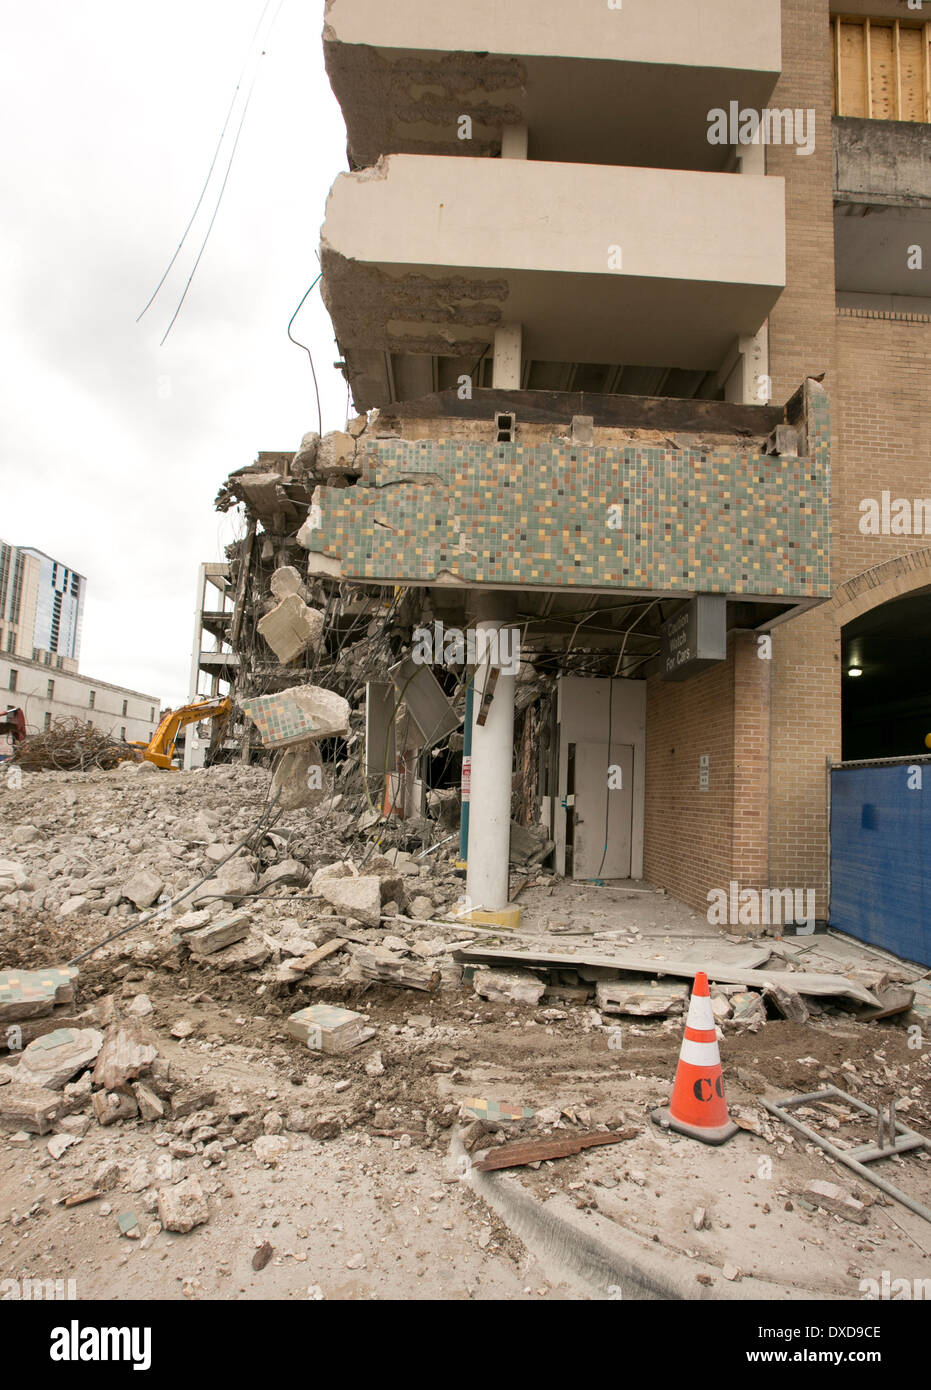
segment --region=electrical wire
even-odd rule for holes
[[[146,305],[137,317],[136,322],[140,321],[153,303],[174,265],[192,227],[207,191],[229,124],[236,101],[249,61],[255,41],[272,1],[266,0],[262,13],[249,42],[247,53],[237,80],[232,99],[201,191],[192,214],[174,254]]]
[[[318,434],[322,437],[323,432],[322,425],[322,413],[318,383],[311,350],[307,345],[298,341],[291,333],[291,328],[298,313],[312,291],[322,278],[322,270],[308,288],[294,312],[288,324],[287,335],[292,343],[306,351],[310,364],[314,382],[318,414]]]
[[[260,69],[260,64],[256,69],[248,92],[230,156],[213,213],[195,262],[174,314],[158,346],[163,346],[180,313],[208,242],[219,211],[230,175]],[[267,42],[285,0],[280,0],[265,40]],[[264,48],[259,59],[265,56]]]

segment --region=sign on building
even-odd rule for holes
[[[664,680],[683,680],[726,658],[726,598],[702,595],[694,598],[663,626],[660,671]]]

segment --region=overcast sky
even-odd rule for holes
[[[197,566],[220,558],[234,528],[212,506],[218,487],[232,469],[252,462],[258,450],[296,450],[303,433],[318,426],[308,357],[287,340],[287,322],[318,270],[317,252],[328,187],[346,166],[344,127],[321,58],[324,0],[284,0],[262,58],[249,65],[214,178],[187,243],[158,299],[139,325],[135,321],[178,244],[202,186],[265,0],[0,0],[0,335],[0,539],[38,548],[88,577],[81,672],[178,703],[187,698]],[[321,388],[324,430],[343,426],[347,385],[333,366],[338,354],[317,287],[294,325],[294,335],[311,346]],[[212,215],[248,85],[257,66],[258,76],[220,211],[184,307],[164,347],[159,347]],[[263,33],[279,6],[270,0]]]

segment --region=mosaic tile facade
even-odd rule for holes
[[[337,559],[346,578],[393,583],[430,582],[443,572],[467,583],[615,590],[648,590],[810,598],[830,596],[829,420],[826,393],[809,385],[806,396],[809,457],[767,455],[737,439],[724,447],[581,447],[559,440],[543,445],[382,439],[370,444],[359,485],[348,489],[320,489],[321,527],[312,534],[311,549]]]

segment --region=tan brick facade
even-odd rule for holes
[[[783,73],[771,105],[817,111],[816,153],[802,158],[791,148],[768,147],[767,172],[787,179],[787,287],[769,320],[770,371],[775,401],[785,401],[805,376],[824,374],[832,412],[832,520],[834,601],[775,627],[771,665],[738,638],[721,668],[674,687],[652,679],[648,693],[645,875],[704,911],[707,889],[735,879],[743,886],[815,888],[817,916],[827,916],[827,762],[841,757],[841,626],[870,607],[931,583],[931,538],[862,535],[859,502],[887,491],[909,499],[931,496],[931,324],[914,317],[835,308],[832,131],[832,67],[828,0],[783,0]],[[697,792],[698,753],[712,750],[712,792]]]

